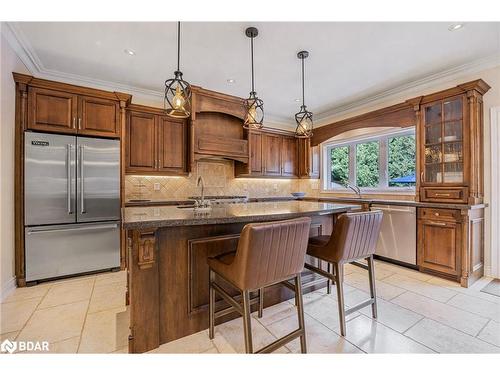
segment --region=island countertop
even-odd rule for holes
[[[122,225],[124,229],[140,229],[166,227],[233,223],[281,220],[304,216],[324,215],[344,212],[361,207],[355,204],[347,204],[301,201],[279,201],[277,202],[255,202],[217,205],[208,210],[199,210],[174,206],[152,206],[126,207],[122,209]]]

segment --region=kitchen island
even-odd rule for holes
[[[274,221],[307,216],[312,218],[310,236],[330,235],[336,215],[359,208],[359,205],[298,201],[282,201],[278,202],[258,202],[218,205],[208,209],[195,209],[189,206],[140,206],[123,208],[122,224],[127,233],[127,255],[128,285],[127,298],[129,302],[131,334],[129,338],[129,352],[138,353],[149,351],[163,344],[208,328],[208,273],[207,258],[227,252],[236,250],[239,236],[245,223]],[[270,306],[292,297],[292,293],[285,287],[278,285],[266,288],[264,306]],[[308,283],[318,276],[304,272],[304,282]],[[304,293],[324,286],[325,282],[305,288]],[[238,294],[237,290],[220,281],[234,295]],[[237,314],[225,316],[221,321],[235,319]],[[228,307],[219,299],[217,309]]]

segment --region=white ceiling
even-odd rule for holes
[[[304,48],[311,53],[306,62],[306,103],[317,119],[323,118],[345,105],[397,88],[410,82],[500,53],[500,23],[467,23],[464,28],[453,32],[448,31],[449,23],[347,23],[259,22],[253,23],[229,22],[191,22],[182,24],[181,67],[186,81],[209,89],[245,97],[250,90],[250,44],[243,31],[249,26],[255,26],[260,30],[255,42],[256,91],[264,101],[266,118],[278,122],[291,124],[300,104],[294,101],[300,97],[300,63],[295,54]],[[164,81],[172,76],[176,65],[176,24],[171,22],[159,23],[126,22],[118,23],[51,23],[11,23],[19,40],[32,59],[45,70],[97,81],[109,82],[111,88],[115,84],[161,93]],[[123,49],[131,49],[137,52],[135,56],[126,55]],[[226,81],[230,78],[237,80],[232,85]]]

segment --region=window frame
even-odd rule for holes
[[[415,194],[415,186],[407,187],[389,187],[388,171],[389,151],[388,142],[390,138],[412,135],[415,137],[415,163],[417,163],[417,149],[415,128],[407,128],[395,130],[387,130],[370,134],[366,136],[360,136],[334,141],[326,142],[321,145],[321,182],[321,191],[327,193],[337,192],[344,193],[353,192],[349,188],[332,186],[331,179],[331,149],[337,147],[341,147],[345,146],[349,147],[349,184],[357,186],[356,181],[356,148],[358,144],[376,141],[379,143],[379,155],[378,159],[379,165],[379,187],[360,187],[362,193],[386,193]]]

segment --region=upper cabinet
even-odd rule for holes
[[[188,173],[187,132],[187,121],[182,119],[176,119],[165,116],[161,109],[135,105],[131,105],[127,111],[125,150],[125,172],[138,174],[173,175],[182,175]]]
[[[418,121],[417,132],[419,138],[418,147],[419,193],[420,201],[469,203],[471,204],[482,203],[483,195],[483,172],[482,141],[483,127],[482,114],[483,110],[482,101],[482,95],[490,88],[484,81],[480,80],[460,85],[455,88],[420,98],[419,104],[415,107]]]
[[[235,174],[240,177],[288,177],[292,178],[297,177],[298,166],[297,163],[298,158],[297,139],[291,135],[264,131],[249,131],[249,143],[250,153],[248,169],[240,166],[236,168]]]
[[[298,176],[302,178],[309,178],[316,179],[320,178],[320,153],[319,155],[320,145],[311,147],[311,139],[307,138],[299,138],[297,143],[298,147]]]
[[[26,75],[14,73],[14,79],[20,84],[21,102],[25,106],[27,116],[22,119],[23,129],[66,134],[75,134],[114,138],[120,138],[122,126],[124,122],[124,108],[130,102],[131,96],[127,94],[99,90],[39,79]]]

